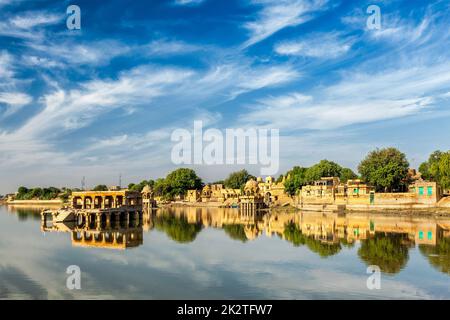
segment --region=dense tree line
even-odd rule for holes
[[[18,188],[18,192],[15,198],[17,200],[50,200],[58,198],[58,197],[62,192],[61,190],[55,187],[41,188],[40,187],[28,189],[28,188],[22,186]]]

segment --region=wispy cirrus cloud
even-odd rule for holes
[[[37,115],[29,120],[16,134],[35,136],[40,133],[47,133],[74,130],[87,126],[93,120],[105,112],[130,105],[149,104],[153,98],[163,95],[168,91],[170,86],[180,83],[192,75],[192,71],[173,68],[157,68],[150,66],[143,66],[124,72],[115,80],[94,80],[82,84],[80,88],[68,91],[60,89],[43,97],[44,109]]]
[[[275,52],[281,55],[320,58],[335,58],[345,54],[349,51],[356,40],[354,37],[347,37],[342,35],[337,32],[330,33],[314,33],[310,35],[305,39],[291,40],[278,43],[274,48]]]
[[[259,100],[251,109],[249,113],[242,115],[241,122],[247,125],[278,127],[288,131],[304,129],[330,130],[350,125],[368,123],[383,120],[393,119],[413,115],[431,108],[450,85],[450,68],[441,66],[427,68],[415,68],[396,70],[375,74],[355,73],[346,75],[342,81],[326,88],[318,88],[313,95],[304,95],[298,92]]]
[[[187,5],[185,6],[194,5],[198,5],[202,3],[207,0],[175,0],[175,4],[178,5]]]
[[[28,104],[32,102],[32,97],[24,93],[18,92],[0,92],[0,107],[3,103],[6,107],[1,116],[4,118],[8,117],[17,112],[23,107]]]
[[[10,16],[0,23],[0,36],[5,36],[30,40],[43,39],[44,35],[41,29],[48,26],[57,24],[63,20],[64,15],[60,15],[49,12],[41,11],[31,11],[18,15]]]
[[[128,53],[132,51],[132,48],[120,42],[106,39],[107,40],[101,40],[94,43],[69,40],[64,40],[58,43],[43,41],[39,41],[27,42],[29,55],[31,59],[30,63],[35,63],[42,62],[44,66],[49,65],[56,66],[79,65],[104,65],[109,63],[111,59]]]
[[[30,29],[38,26],[45,25],[51,25],[57,23],[62,20],[63,16],[50,13],[42,12],[28,12],[27,14],[12,17],[9,21],[9,25],[19,29]]]
[[[191,44],[182,41],[162,39],[157,39],[146,45],[141,46],[138,50],[145,54],[152,56],[173,55],[185,54],[190,53],[201,51],[205,49],[205,47]]]
[[[327,0],[281,0],[277,1],[263,0],[251,0],[252,4],[261,6],[262,8],[253,21],[248,22],[243,26],[249,31],[250,37],[241,47],[244,48],[251,46],[269,37],[275,33],[287,27],[297,26],[310,20],[317,11],[324,10],[328,2]]]
[[[0,79],[4,80],[9,79],[13,77],[14,73],[12,66],[13,62],[13,56],[6,51],[7,50],[4,50],[0,51]]]

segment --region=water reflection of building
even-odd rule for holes
[[[158,210],[154,216],[170,222],[169,216],[184,223],[177,223],[173,220],[164,227],[157,228],[166,232],[169,237],[178,242],[188,242],[193,241],[202,228],[222,228],[230,238],[244,242],[255,239],[264,234],[270,237],[275,235],[291,243],[295,246],[304,246],[324,259],[337,254],[345,247],[353,247],[356,242],[360,243],[357,253],[360,259],[368,265],[378,265],[384,273],[397,273],[405,267],[408,261],[410,248],[419,245],[420,251],[436,269],[446,273],[450,273],[450,218],[442,217],[407,216],[372,214],[344,214],[316,212],[298,213],[272,212],[209,208],[176,208],[167,210]],[[179,238],[179,234],[184,234],[184,238]],[[162,225],[160,220],[156,225]],[[179,228],[176,232],[172,228]]]
[[[315,212],[269,212],[253,210],[240,210],[224,208],[189,207],[173,208],[156,211],[156,216],[165,215],[172,215],[178,219],[185,218],[189,224],[199,224],[203,227],[222,228],[227,225],[239,225],[254,230],[251,238],[264,234],[268,236],[277,235],[284,238],[286,225],[292,223],[296,225],[303,235],[327,242],[338,242],[342,240],[349,243],[370,238],[377,233],[403,234],[415,244],[421,244],[436,245],[441,238],[450,236],[450,218],[440,217],[412,216],[387,215],[383,214],[362,214],[356,213],[346,214]]]
[[[66,232],[71,234],[71,241],[73,246],[84,247],[91,247],[117,249],[125,249],[140,246],[143,242],[143,232],[142,221],[139,216],[135,216],[135,218],[130,220],[126,219],[120,219],[120,218],[112,221],[103,221],[99,219],[94,223],[87,221],[83,221],[51,222],[46,219],[42,219],[41,230],[45,232]]]
[[[123,215],[123,219],[109,221],[100,218],[92,222],[81,220],[68,224],[55,223],[50,226],[43,225],[43,231],[62,231],[71,232],[73,246],[107,247],[126,248],[142,244],[143,230],[148,231],[156,230],[165,233],[173,241],[184,243],[195,241],[197,235],[205,228],[222,229],[230,238],[244,242],[253,240],[264,235],[268,237],[276,236],[290,242],[295,246],[305,246],[313,252],[324,258],[337,254],[345,247],[351,247],[356,243],[360,243],[357,254],[365,263],[379,265],[384,272],[397,273],[407,264],[409,248],[419,245],[420,251],[439,270],[450,270],[450,218],[437,216],[413,216],[409,215],[357,213],[345,214],[317,212],[289,212],[200,207],[175,207],[162,209],[144,209],[142,214],[130,220]]]

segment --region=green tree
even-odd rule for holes
[[[439,162],[439,167],[438,171],[439,173],[439,178],[437,182],[440,184],[443,189],[448,190],[450,189],[450,152],[446,152],[448,153],[443,154]]]
[[[33,190],[32,188],[31,195],[31,199],[40,199],[40,198],[43,194],[43,189],[39,188],[34,188]]]
[[[202,189],[202,181],[197,175],[194,170],[186,168],[179,168],[172,172],[167,175],[165,182],[167,185],[168,196],[174,197],[177,196],[181,196],[186,194],[188,190],[193,189]]]
[[[293,196],[294,196],[299,189],[303,186],[307,184],[306,173],[308,169],[302,167],[296,166],[288,172],[286,173],[287,178],[284,183],[285,191],[288,195]]]
[[[28,193],[28,191],[29,191],[26,187],[22,186],[18,188],[18,194],[23,194],[21,195]]]
[[[309,183],[320,179],[323,177],[340,177],[342,172],[342,167],[336,163],[331,161],[326,160],[322,160],[318,163],[311,167],[307,170],[305,175],[306,179]]]
[[[228,177],[224,182],[226,188],[237,189],[243,189],[247,181],[251,179],[256,179],[255,177],[250,174],[245,169],[243,170],[231,173]]]
[[[39,199],[46,200],[56,199],[62,191],[57,188],[53,187],[48,187],[50,188],[46,188],[42,189],[42,193]]]
[[[154,186],[154,191],[155,195],[161,197],[165,198],[168,197],[170,189],[169,185],[167,184],[165,179],[161,178],[160,178],[156,180]]]
[[[93,190],[94,191],[108,191],[108,187],[105,185],[98,185],[94,187]]]
[[[404,153],[395,148],[387,148],[383,149],[378,149],[369,153],[365,159],[359,164],[358,169],[364,181],[374,186],[379,191],[384,191],[386,192],[398,190],[403,186],[404,180],[407,176],[409,164]]]
[[[128,189],[132,191],[137,191],[141,192],[146,185],[149,185],[150,187],[154,187],[155,183],[155,181],[150,179],[151,180],[144,180],[137,184],[131,183],[128,185]]]
[[[434,181],[439,183],[443,189],[447,190],[450,189],[450,151],[447,152],[435,151],[430,156],[427,162],[422,163],[419,168],[419,171],[424,179]]]
[[[346,183],[348,180],[357,179],[358,177],[351,169],[347,168],[342,168],[340,176],[340,180],[342,183]]]

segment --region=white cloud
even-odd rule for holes
[[[9,24],[14,27],[21,29],[29,29],[33,28],[37,26],[46,25],[50,25],[58,23],[62,19],[61,15],[52,14],[41,12],[29,12],[24,15],[20,16],[15,16],[9,20]]]
[[[32,99],[33,98],[28,95],[23,93],[17,92],[0,92],[0,106],[2,103],[6,105],[6,108],[2,115],[3,117],[7,117],[15,113],[21,109],[24,106],[30,103],[31,103]]]
[[[248,22],[243,26],[250,31],[250,38],[243,44],[243,48],[253,45],[269,37],[280,30],[285,28],[299,25],[311,19],[313,13],[324,8],[328,1],[324,0],[281,0],[277,1],[263,0],[253,0],[252,3],[256,5],[261,5],[262,9],[254,21]]]
[[[173,41],[175,40],[170,41],[165,39],[160,39],[151,42],[150,44],[144,46],[139,50],[143,50],[145,54],[146,53],[150,55],[170,55],[190,53],[202,50],[202,48],[198,46],[193,45],[180,41]]]
[[[303,40],[287,41],[279,43],[275,46],[275,52],[281,55],[297,56],[301,56],[317,58],[335,58],[348,52],[351,48],[356,39],[352,38],[346,38],[337,33],[314,33]]]
[[[175,4],[178,5],[196,5],[200,4],[206,0],[175,0]]]
[[[436,100],[450,85],[450,67],[440,65],[436,67],[403,69],[371,75],[361,73],[347,74],[341,82],[326,88],[320,88],[315,91],[315,98],[296,93],[263,99],[253,106],[249,113],[241,115],[241,122],[251,125],[262,125],[289,130],[308,129],[329,130],[353,124],[358,124],[403,117],[416,114],[435,104]]]
[[[294,81],[300,77],[300,74],[293,65],[279,65],[259,66],[253,67],[244,60],[239,65],[238,62],[228,64],[218,65],[207,72],[203,77],[199,79],[198,85],[201,92],[212,94],[216,92],[221,92],[227,96],[227,100],[233,99],[244,93],[270,87],[274,87]]]
[[[379,30],[367,30],[366,33],[375,39],[393,41],[396,43],[399,41],[406,41],[406,43],[413,43],[419,41],[423,43],[431,38],[428,38],[433,34],[432,29],[433,19],[434,19],[432,15],[425,15],[421,21],[417,23],[403,19],[397,16],[385,14],[383,17],[383,27]]]
[[[103,65],[108,63],[112,58],[129,53],[131,48],[116,41],[110,40],[101,40],[94,43],[85,44],[76,42],[67,41],[55,43],[39,42],[29,42],[28,47],[36,52],[31,56],[36,56],[37,58],[29,62],[39,63],[43,63],[43,66],[50,64],[61,66],[68,64],[82,65],[86,64],[93,65]],[[37,53],[41,56],[37,57]]]
[[[111,110],[131,105],[150,104],[153,98],[160,96],[166,93],[169,87],[182,82],[193,74],[190,70],[167,68],[159,69],[155,67],[146,66],[136,68],[121,74],[117,80],[95,80],[82,84],[80,90],[72,90],[67,92],[61,89],[43,97],[44,109],[19,129],[18,133],[28,136],[44,132],[50,134],[57,128],[64,131],[78,129],[87,126],[98,116]]]
[[[381,29],[371,30],[367,29],[366,23],[368,16],[364,11],[359,8],[355,9],[351,14],[342,18],[341,21],[349,27],[358,30],[365,28],[365,35],[371,39],[378,41],[388,41],[393,43],[399,48],[409,45],[417,46],[431,40],[436,36],[443,38],[448,38],[450,33],[446,28],[447,20],[439,21],[441,14],[433,12],[431,4],[422,19],[417,22],[413,19],[402,17],[398,12],[390,13],[382,13],[382,20]]]
[[[12,78],[14,76],[14,72],[12,68],[13,58],[7,51],[3,50],[4,51],[0,51],[0,79],[4,79],[3,80]]]
[[[0,35],[24,39],[33,40],[43,39],[42,27],[53,25],[61,21],[64,15],[57,15],[52,13],[37,11],[32,12],[28,12],[21,15],[14,16],[4,21],[0,22]]]

